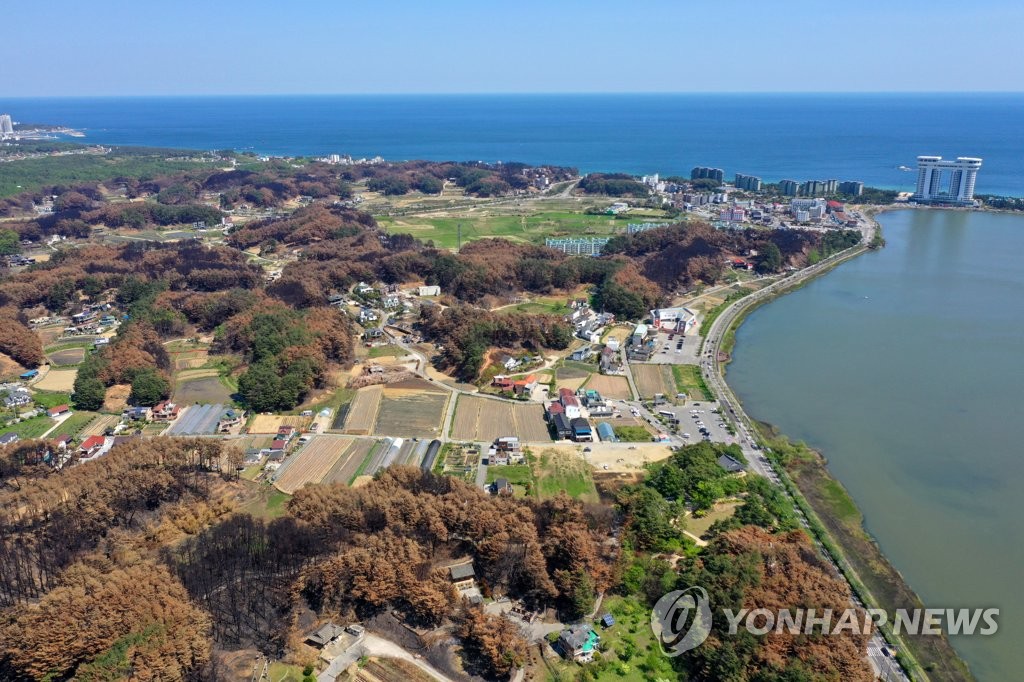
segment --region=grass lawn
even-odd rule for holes
[[[396,345],[387,345],[370,348],[368,352],[368,358],[395,357],[403,357],[409,354],[403,349]]]
[[[57,392],[36,390],[33,394],[33,400],[37,406],[47,409],[65,404],[70,404],[71,399],[69,394]]]
[[[726,519],[732,516],[736,509],[742,503],[735,501],[716,503],[712,509],[705,515],[699,518],[691,516],[686,517],[685,522],[686,530],[701,538],[715,522]]]
[[[687,397],[693,400],[713,400],[713,397],[708,388],[703,378],[697,365],[672,365],[672,371],[677,391],[678,392],[686,393]]]
[[[54,425],[54,421],[47,416],[37,416],[10,426],[0,428],[0,434],[15,433],[23,440],[38,438],[47,431]]]
[[[641,426],[616,426],[612,429],[621,442],[650,442],[652,438],[651,433],[645,428]]]
[[[494,311],[500,314],[553,314],[564,315],[569,313],[570,309],[563,301],[552,301],[534,300],[529,302],[503,307]]]
[[[303,678],[303,668],[295,665],[288,665],[281,662],[275,662],[270,664],[268,671],[269,679],[273,682],[300,682]]]
[[[590,466],[582,459],[569,454],[551,450],[541,451],[539,458],[534,459],[533,466],[537,481],[539,496],[543,499],[556,496],[560,491],[565,491],[569,496],[591,502],[598,502],[598,497],[593,480]]]
[[[605,599],[599,613],[611,613],[617,622],[610,628],[594,627],[601,638],[600,648],[604,650],[599,659],[586,666],[592,670],[595,680],[621,680],[638,682],[654,679],[675,679],[677,675],[672,668],[671,660],[661,652],[650,625],[650,609],[635,598],[615,596]]]
[[[517,498],[536,494],[536,483],[532,469],[529,464],[518,465],[489,466],[487,470],[486,483],[490,484],[499,478],[506,478],[513,486],[513,493]]]
[[[463,243],[481,238],[495,237],[540,244],[549,236],[608,236],[625,230],[626,223],[608,216],[562,211],[543,211],[527,215],[476,214],[462,217],[422,217],[412,216],[394,217],[382,216],[377,218],[378,222],[385,231],[393,233],[407,233],[422,240],[432,240],[437,247],[455,249],[458,243],[458,232],[460,223]]]

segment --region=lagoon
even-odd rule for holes
[[[734,361],[728,367],[727,379],[753,418],[771,423],[793,439],[801,439],[826,454],[831,472],[845,485],[865,516],[867,529],[928,607],[1000,607],[998,635],[953,638],[953,643],[980,680],[1019,679],[1024,662],[1024,589],[1024,524],[1020,521],[1024,488],[1024,398],[1024,216],[966,211],[902,210],[880,215],[887,247],[851,260],[818,280],[753,312],[738,330]]]

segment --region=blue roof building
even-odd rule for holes
[[[597,431],[601,441],[606,442],[618,442],[618,440],[611,425],[606,422],[600,422],[597,426]]]

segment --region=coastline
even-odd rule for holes
[[[828,471],[826,456],[802,443],[793,444],[772,425],[752,419],[726,381],[726,369],[735,341],[735,332],[752,312],[775,299],[798,289],[843,263],[885,244],[876,216],[883,212],[915,207],[896,204],[864,207],[861,212],[873,223],[873,246],[864,243],[834,257],[823,267],[765,296],[748,296],[736,302],[718,339],[718,347],[726,352],[725,361],[713,363],[714,371],[733,402],[738,408],[736,418],[747,423],[763,444],[784,487],[807,518],[810,530],[848,582],[855,596],[865,606],[882,608],[891,614],[897,609],[924,608],[922,601],[896,568],[888,561],[875,540],[863,526],[863,516],[841,482]],[[882,635],[896,649],[898,661],[912,680],[975,680],[964,661],[952,646],[947,636],[895,636],[889,628],[881,628]]]

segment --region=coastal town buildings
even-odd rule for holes
[[[604,247],[608,242],[610,238],[588,237],[582,238],[552,238],[546,239],[545,246],[559,250],[569,255],[600,256]]]
[[[711,179],[720,183],[724,181],[724,170],[719,168],[701,167],[694,167],[691,171],[691,180],[706,179]]]
[[[760,177],[736,173],[734,184],[737,189],[756,192],[762,190],[762,181]]]

